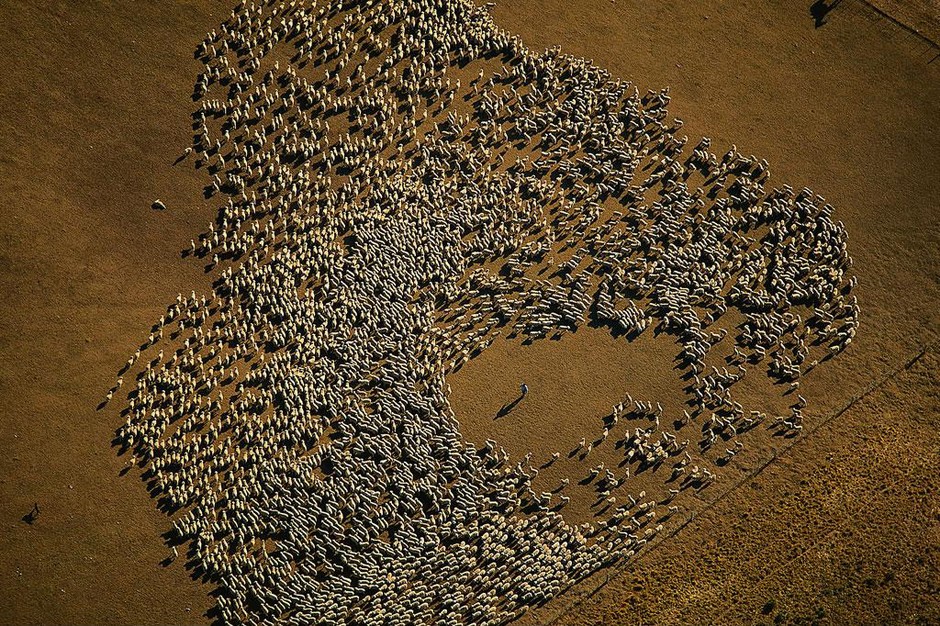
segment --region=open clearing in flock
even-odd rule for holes
[[[940,615],[940,435],[938,429],[940,226],[940,89],[935,6],[860,2],[503,2],[479,6],[466,0],[299,0],[290,2],[58,3],[0,8],[7,78],[2,88],[2,363],[2,623],[503,624],[935,623]]]

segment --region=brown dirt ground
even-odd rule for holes
[[[871,4],[888,16],[914,31],[935,44],[940,44],[940,0],[872,0]]]
[[[940,401],[940,353],[934,348],[841,415],[801,441],[754,479],[698,516],[678,536],[640,557],[596,594],[559,619],[558,624],[812,624],[936,624],[940,618],[940,499],[940,416],[936,410]]]
[[[692,523],[621,570],[602,572],[526,618],[529,623],[749,623],[819,618],[830,623],[939,623],[938,586],[937,350],[928,351],[906,371],[902,368],[940,332],[940,176],[940,87],[933,49],[855,0],[845,0],[816,30],[806,2],[746,0],[737,3],[621,0],[506,0],[495,8],[496,21],[536,48],[557,44],[647,88],[671,87],[671,112],[685,120],[689,137],[710,135],[717,151],[731,144],[770,160],[776,181],[811,186],[833,203],[849,231],[863,313],[861,336],[842,357],[810,374],[801,390],[811,401],[807,422],[818,431],[792,442],[766,441],[725,469],[720,482],[687,507],[700,513]],[[8,64],[0,91],[0,395],[0,590],[0,623],[204,623],[211,590],[190,580],[181,565],[159,566],[167,552],[159,537],[169,526],[135,478],[119,476],[124,463],[108,446],[119,419],[114,409],[95,411],[115,373],[178,291],[204,290],[209,282],[198,266],[177,254],[214,214],[199,194],[204,180],[187,164],[171,165],[188,141],[193,45],[229,11],[228,2],[0,2],[0,51]],[[624,390],[678,404],[667,360],[672,348],[650,337],[628,345],[585,328],[557,342],[498,343],[452,378],[454,410],[471,440],[494,436],[514,454],[561,447],[589,426]],[[521,379],[534,390],[518,410],[495,422],[493,414],[513,396]],[[825,421],[901,366],[900,372],[832,421]],[[756,409],[774,401],[768,390],[754,389],[745,400]],[[36,501],[42,512],[33,526],[20,521]],[[164,213],[148,208],[158,196],[171,208]],[[580,600],[610,577],[611,581],[586,602]],[[755,480],[748,476],[778,455]]]

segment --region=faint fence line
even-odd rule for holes
[[[840,2],[833,10],[833,14],[848,11],[853,4],[856,8],[852,13],[864,18],[869,22],[886,22],[893,31],[901,30],[905,36],[910,38],[923,48],[922,55],[929,60],[925,61],[929,65],[940,59],[940,44],[912,26],[898,19],[874,4],[869,0],[852,0]],[[891,32],[881,29],[886,35],[891,36]],[[867,16],[862,14],[867,12]]]
[[[699,510],[690,512],[684,521],[672,531],[657,540],[635,557],[611,567],[603,581],[599,582],[590,592],[576,600],[543,623],[548,626],[556,624],[561,619],[571,613],[606,587],[609,583],[625,573],[628,567],[645,558],[663,544],[675,537],[691,523],[697,516],[705,513],[727,497],[755,479],[768,467],[778,459],[785,455],[801,442],[812,436],[822,428],[843,415],[855,405],[902,372],[908,370],[928,352],[940,344],[940,338],[922,345],[921,349],[878,378],[873,380],[864,388],[851,397],[843,406],[802,435],[772,454],[770,458]],[[579,583],[567,587],[569,590]]]

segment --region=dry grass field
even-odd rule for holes
[[[617,0],[503,0],[492,9],[495,22],[536,50],[556,45],[648,90],[670,86],[670,113],[685,120],[683,133],[769,160],[775,181],[811,187],[834,206],[848,233],[862,315],[860,334],[844,354],[805,378],[799,392],[810,399],[803,434],[793,439],[766,436],[726,466],[718,483],[684,501],[682,515],[639,556],[594,574],[520,620],[526,624],[940,624],[940,348],[940,77],[938,49],[856,0],[842,0],[817,28],[809,2],[746,0],[738,3]],[[210,274],[179,252],[215,218],[216,208],[202,196],[206,176],[178,158],[189,143],[193,79],[201,69],[192,48],[231,11],[227,1],[16,3],[0,0],[0,51],[8,63],[0,90],[0,440],[0,525],[0,624],[207,624],[213,589],[192,579],[182,562],[162,564],[169,552],[161,537],[171,525],[110,443],[122,420],[115,406],[97,410],[117,372],[177,294],[209,290]],[[493,437],[514,457],[568,449],[623,394],[663,398],[668,410],[681,406],[682,383],[673,368],[671,337],[644,335],[632,344],[585,326],[561,339],[527,344],[502,338],[448,379],[454,413],[471,442]],[[937,6],[879,1],[878,8],[937,42]],[[780,395],[758,385],[742,390],[741,402],[770,412]],[[513,412],[494,420],[501,407],[517,395],[522,380],[531,391]],[[40,512],[31,524],[24,520],[36,503]],[[150,209],[156,197],[169,209]]]

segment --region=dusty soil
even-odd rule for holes
[[[142,3],[3,3],[0,7],[0,46],[9,72],[0,90],[2,106],[0,205],[2,214],[0,348],[0,481],[0,549],[4,564],[0,571],[0,622],[21,624],[110,623],[158,624],[204,622],[209,590],[191,581],[181,568],[161,568],[166,552],[159,537],[169,527],[138,480],[118,475],[124,464],[109,446],[119,416],[96,410],[119,368],[175,293],[206,285],[199,266],[181,261],[178,252],[212,216],[198,200],[201,182],[190,166],[170,166],[188,140],[193,43],[217,22],[216,3],[178,3],[162,11]],[[31,526],[20,520],[38,502],[41,514]],[[170,208],[165,212],[151,211],[150,203],[159,196]]]
[[[556,622],[567,624],[719,624],[725,623],[931,624],[940,620],[937,598],[940,587],[940,449],[937,408],[940,397],[939,355],[934,348],[842,414],[809,436],[748,483],[695,518],[680,534],[633,562],[625,571]]]
[[[940,80],[925,42],[873,15],[863,3],[845,0],[816,29],[807,2],[658,1],[501,2],[494,11],[498,23],[538,48],[557,44],[647,88],[671,87],[671,112],[685,120],[689,137],[711,136],[718,150],[731,144],[770,160],[775,181],[811,186],[833,204],[849,232],[864,320],[858,341],[837,361],[812,373],[804,383],[809,434],[794,441],[768,441],[729,465],[719,483],[685,506],[697,519],[621,570],[602,572],[525,618],[532,623],[724,623],[827,620],[831,623],[913,623],[938,621],[938,467],[936,350],[903,369],[940,331],[938,244],[940,240]],[[181,565],[160,566],[167,553],[160,536],[170,525],[108,444],[119,421],[115,410],[95,410],[119,368],[177,292],[203,291],[209,283],[199,264],[180,259],[179,252],[213,217],[201,196],[202,177],[186,162],[173,166],[187,140],[196,42],[228,12],[227,2],[0,4],[0,47],[7,62],[7,79],[0,88],[0,236],[0,287],[0,425],[1,623],[204,623],[211,590],[192,581]],[[665,356],[673,352],[650,338],[627,345],[586,327],[558,342],[498,343],[451,379],[453,407],[470,439],[495,437],[514,454],[563,448],[624,390],[679,401]],[[533,391],[509,416],[492,419],[524,379]],[[773,400],[768,390],[754,389],[746,400],[757,408]],[[41,513],[32,525],[21,520],[36,502]],[[149,209],[157,196],[170,208],[162,213]],[[612,580],[586,602],[581,600],[607,579]],[[869,395],[838,414],[866,390]]]
[[[870,3],[886,15],[904,25],[935,44],[940,44],[940,2],[936,0],[874,0]]]

